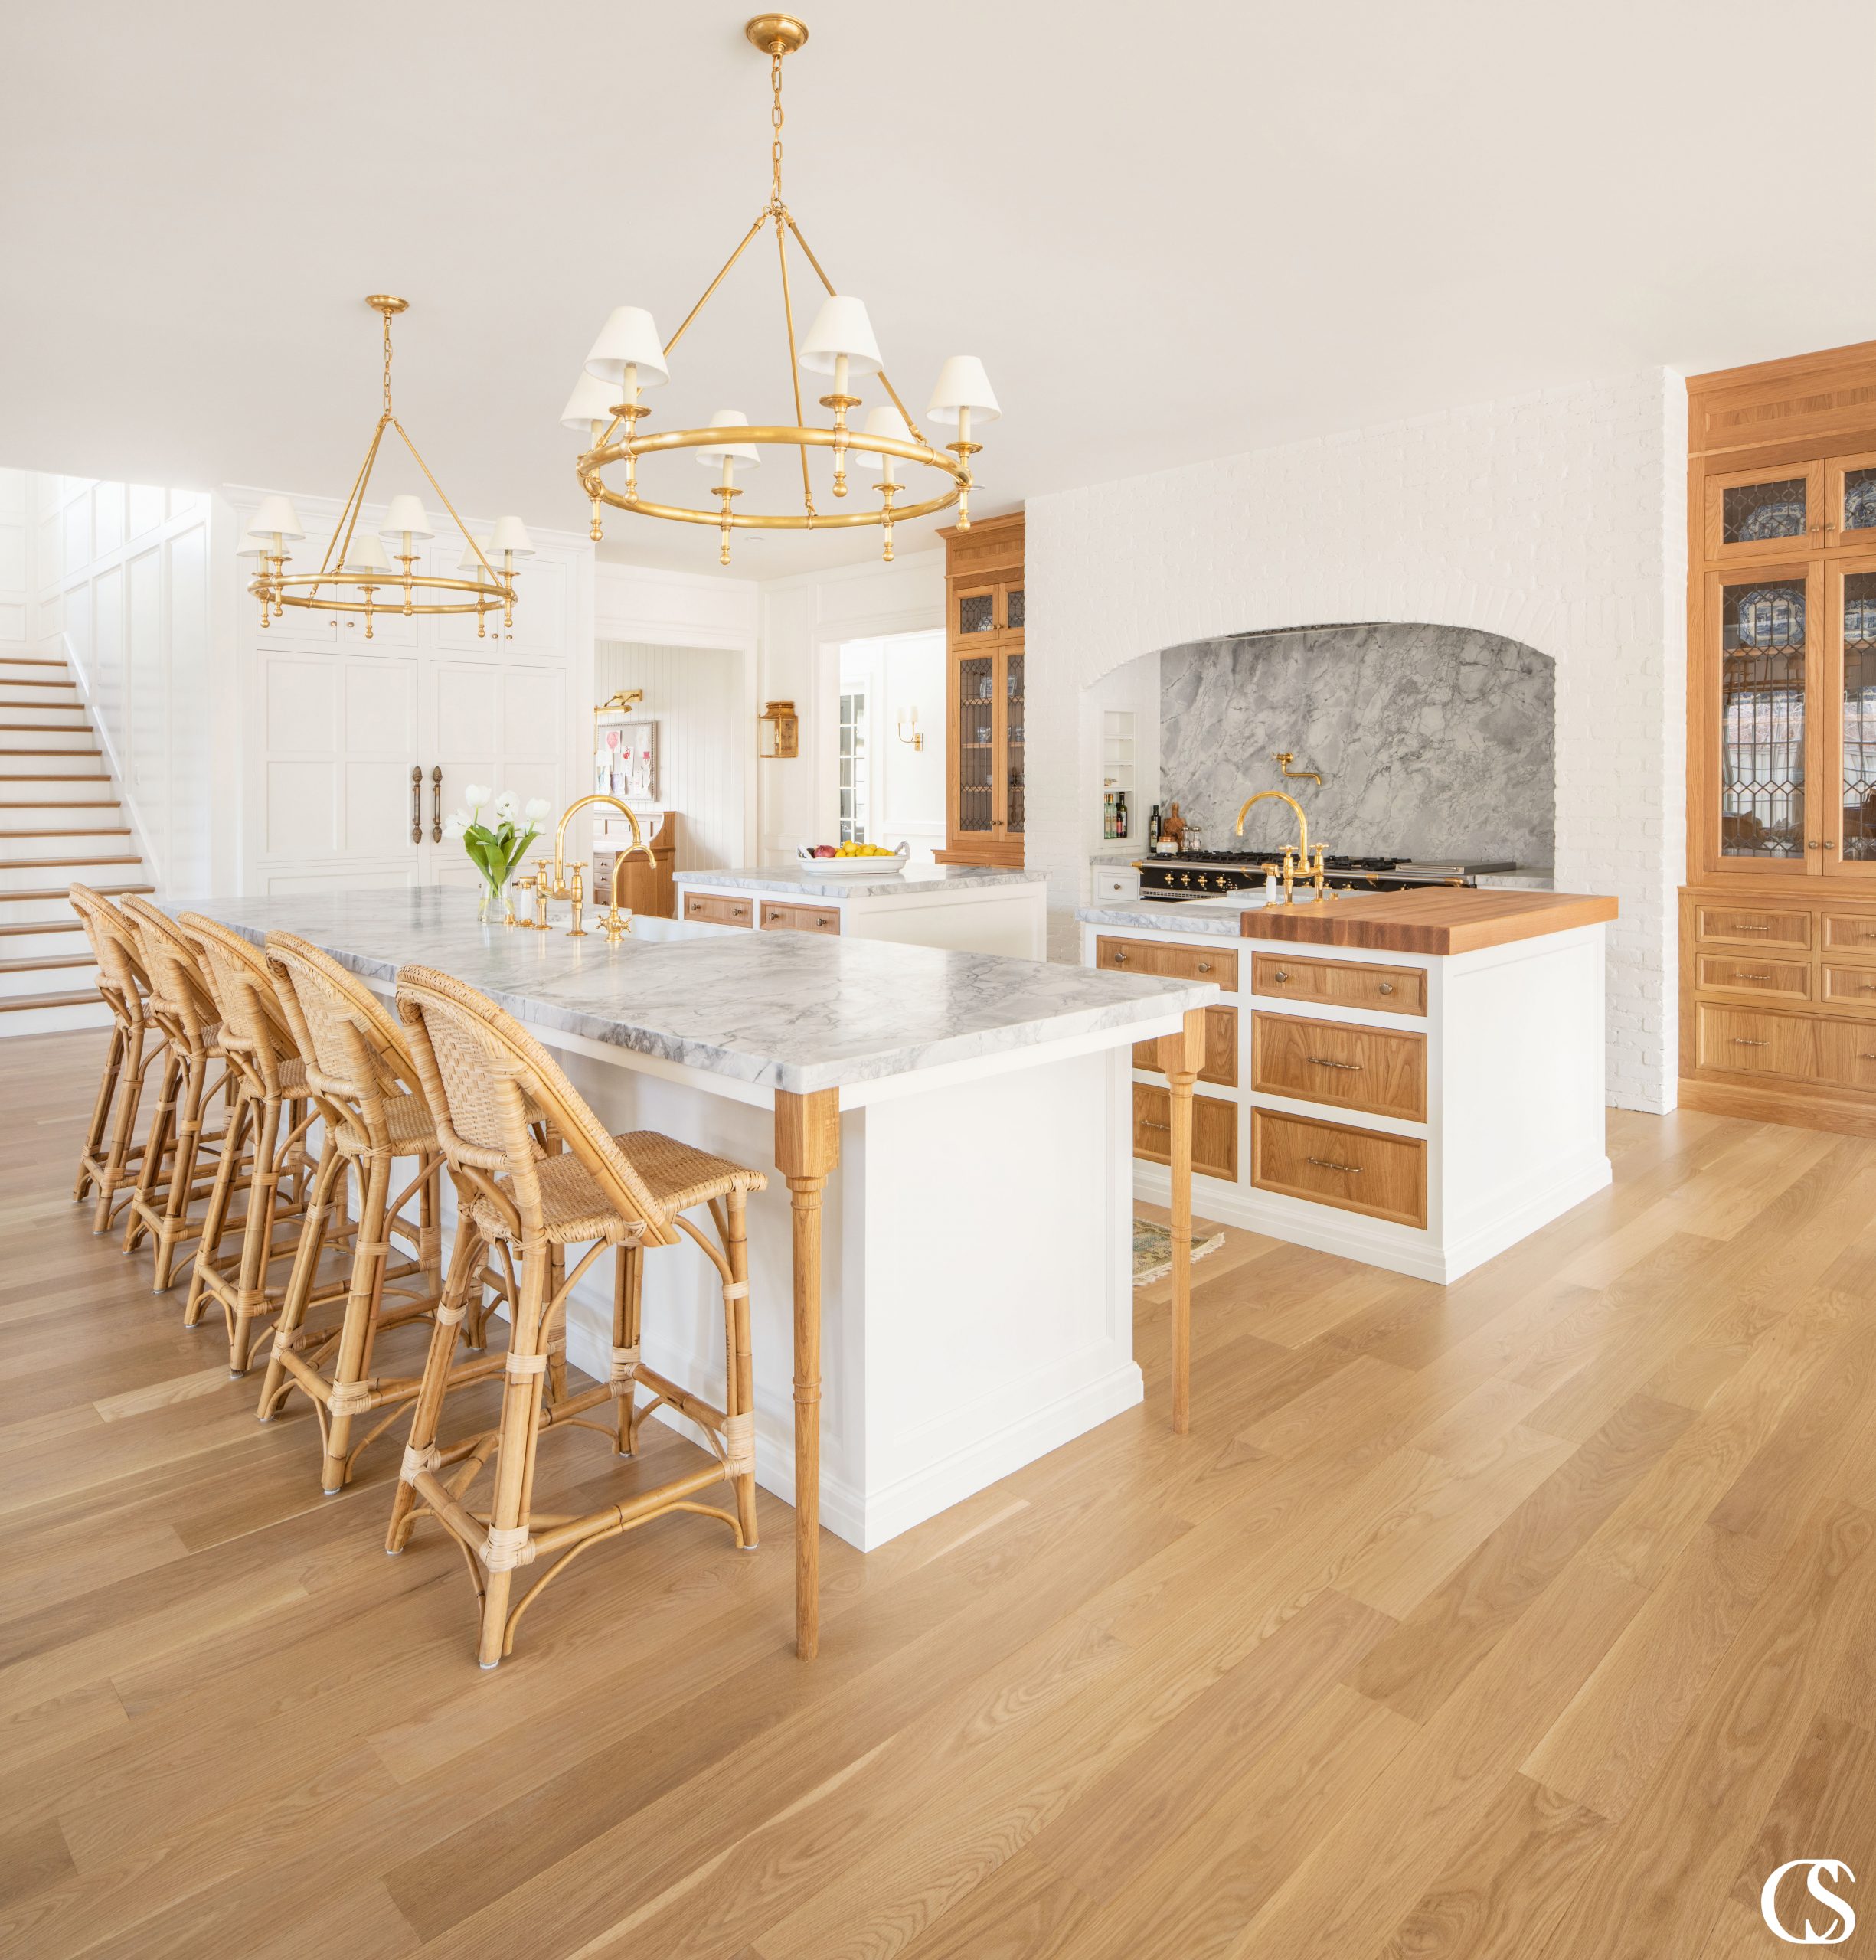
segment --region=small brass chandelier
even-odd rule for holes
[[[562,417],[564,426],[587,430],[590,446],[577,462],[577,475],[592,505],[591,537],[601,538],[604,505],[643,516],[718,528],[721,563],[730,564],[731,534],[738,529],[806,531],[876,525],[883,531],[884,560],[892,561],[894,524],[957,505],[959,530],[968,528],[972,456],[981,449],[972,431],[1001,414],[981,360],[959,355],[945,361],[926,412],[931,422],[956,428],[955,439],[939,447],[920,431],[885,371],[865,307],[858,299],[837,292],[782,198],[783,60],[807,42],[807,27],[787,15],[763,14],[746,23],[746,38],[771,59],[772,184],[766,205],[668,341],[662,342],[650,312],[632,305],[616,308],[606,322]],[[770,225],[776,239],[795,422],[752,426],[740,409],[717,410],[708,426],[645,434],[642,391],[668,382],[668,357],[747,248]],[[765,447],[796,450],[801,473],[800,508],[772,514],[736,511],[737,473],[759,466]],[[686,449],[717,477],[709,492],[717,508],[653,501],[640,493],[638,472],[642,458]],[[810,450],[831,450],[835,498],[848,496],[849,466],[876,475],[879,505],[862,510],[817,511],[808,464]],[[789,284],[789,242],[791,237],[828,295],[803,341],[797,344]],[[831,391],[818,398],[832,416],[827,425],[807,426],[802,411],[801,374],[831,377]],[[872,407],[857,428],[848,421],[867,376],[875,376],[887,400]],[[900,480],[899,466],[936,473],[917,488]],[[606,471],[623,466],[618,488],[606,482]],[[902,489],[919,500],[894,507]]]
[[[277,495],[263,498],[238,556],[260,561],[248,590],[260,603],[263,629],[289,606],[332,613],[362,613],[367,639],[373,637],[376,616],[475,613],[479,637],[485,637],[487,616],[499,609],[505,626],[512,626],[517,559],[534,555],[531,539],[518,516],[504,516],[488,534],[476,534],[464,524],[393,410],[391,320],[410,305],[400,297],[374,293],[365,301],[383,319],[382,409],[364,459],[317,572],[289,573],[288,544],[306,536],[289,499]],[[394,430],[466,542],[455,578],[416,568],[422,544],[436,535],[420,496],[403,493],[393,497],[377,532],[358,529],[386,430]]]

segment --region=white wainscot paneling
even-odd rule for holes
[[[348,858],[391,854],[400,841],[408,841],[412,827],[412,769],[419,766],[418,672],[416,661],[381,656],[357,656],[343,660],[343,769],[339,832]],[[425,808],[420,795],[416,806]]]

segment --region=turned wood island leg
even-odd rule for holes
[[[1175,1433],[1187,1433],[1189,1423],[1194,1086],[1205,1055],[1205,1016],[1202,1009],[1185,1014],[1181,1031],[1159,1038],[1157,1057],[1169,1085],[1170,1168],[1170,1231],[1172,1283],[1172,1421]]]
[[[827,1178],[838,1162],[840,1122],[838,1090],[804,1094],[777,1092],[775,1100],[775,1158],[790,1191],[792,1209],[795,1429],[795,1483],[797,1654],[803,1660],[813,1658],[818,1648],[818,1535],[819,1532],[822,1196]]]

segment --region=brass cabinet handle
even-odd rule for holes
[[[1876,1054],[1862,1053],[1859,1056],[1860,1059],[1872,1061],[1876,1061]]]
[[[422,793],[423,776],[420,765],[413,765],[411,773],[411,843],[418,844],[422,840]]]
[[[832,921],[826,915],[817,916],[816,923],[818,926],[824,927],[829,925]]]
[[[745,915],[747,908],[740,906],[732,907],[732,916],[739,917]]]
[[[1393,994],[1395,991],[1394,983],[1383,982],[1378,984],[1378,991],[1384,995]]]
[[[1129,956],[1124,949],[1116,950],[1113,956],[1113,963],[1116,965],[1123,965],[1129,963]]]
[[[1212,962],[1201,961],[1198,963],[1198,971],[1202,973],[1208,973],[1213,970]]]
[[[1282,969],[1276,969],[1273,976],[1276,982],[1286,983],[1291,977],[1288,972]]]
[[[1829,849],[1835,848],[1836,840],[1825,839],[1824,840],[1807,840],[1808,847],[1811,848]]]
[[[1168,1130],[1170,1125],[1148,1119],[1142,1119],[1141,1127],[1149,1129]]]
[[[1731,977],[1738,979],[1756,982],[1771,982],[1776,976],[1770,973],[1753,973],[1736,971]]]
[[[1740,921],[1736,926],[1735,929],[1752,932],[1761,932],[1770,933],[1773,929],[1769,923],[1754,924]]]
[[[1353,1072],[1362,1072],[1364,1065],[1324,1057],[1312,1056],[1309,1058],[1313,1065],[1333,1069]]]
[[[432,838],[433,842],[440,842],[443,838],[442,796],[443,773],[440,766],[434,766],[431,773],[433,803]]]
[[[1347,1174],[1360,1174],[1361,1167],[1343,1164],[1309,1155],[1306,1161],[1314,1166]]]
[[[1732,1037],[1733,1044],[1760,1047],[1770,1045],[1767,1040],[1756,1040],[1747,1037]]]

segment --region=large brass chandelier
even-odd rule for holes
[[[920,430],[885,371],[866,309],[858,299],[837,292],[782,197],[782,63],[809,39],[806,25],[786,15],[763,14],[746,24],[747,38],[771,58],[772,180],[767,203],[668,342],[661,341],[650,312],[639,306],[620,305],[609,316],[561,419],[567,426],[588,430],[590,446],[577,460],[577,477],[592,505],[591,537],[601,538],[604,505],[645,517],[717,527],[721,564],[730,564],[731,534],[738,529],[802,531],[877,525],[883,531],[884,560],[893,560],[893,526],[957,505],[959,529],[968,528],[972,456],[981,449],[972,432],[1001,413],[980,360],[956,355],[944,362],[926,412],[931,422],[956,429],[954,440],[938,446]],[[794,411],[793,423],[752,425],[740,409],[719,409],[707,426],[644,433],[644,390],[668,382],[668,357],[748,247],[772,226],[776,241]],[[801,476],[799,508],[771,512],[737,511],[737,473],[757,467],[765,448],[796,450]],[[639,488],[639,465],[646,456],[688,449],[715,475],[709,505],[654,501]],[[849,466],[877,475],[878,506],[832,511],[817,509],[809,464],[811,451],[831,452],[833,498],[848,497]],[[803,340],[797,343],[789,283],[789,245],[791,239],[828,295]],[[830,378],[831,391],[818,397],[831,416],[827,424],[809,426],[803,414],[801,375]],[[849,422],[868,377],[875,377],[886,400],[871,407],[858,427]],[[911,482],[900,482],[901,465],[916,472]],[[902,489],[917,500],[896,505]],[[623,470],[615,488],[606,472]]]
[[[260,561],[248,590],[260,600],[263,629],[288,606],[332,613],[362,613],[367,639],[373,637],[375,618],[382,615],[476,614],[479,637],[485,637],[488,616],[499,609],[505,626],[512,626],[517,559],[534,555],[531,538],[518,516],[504,516],[487,534],[474,534],[462,520],[394,412],[391,388],[391,320],[409,307],[404,298],[374,293],[365,301],[383,320],[382,408],[364,456],[317,572],[289,573],[289,544],[306,536],[290,500],[279,495],[265,497],[250,524],[240,556]],[[455,578],[418,566],[422,545],[436,536],[420,495],[394,495],[376,532],[359,528],[386,431],[394,432],[466,541]]]

